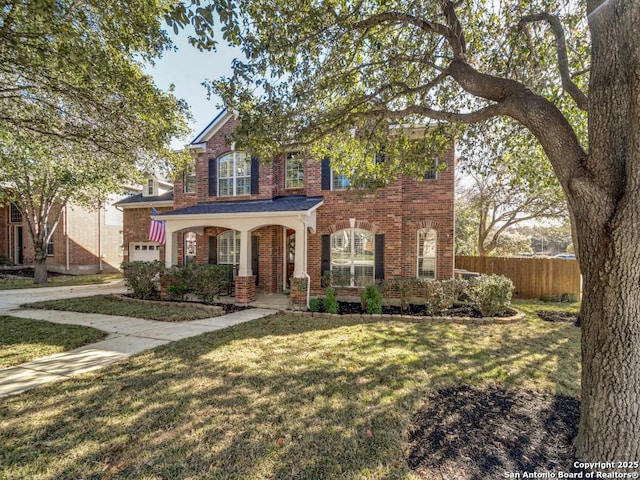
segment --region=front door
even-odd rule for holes
[[[255,282],[258,286],[259,270],[259,236],[252,236],[251,238],[252,244],[251,242],[252,255],[251,253],[252,261],[252,272],[255,277]]]
[[[14,229],[14,256],[13,254],[14,262],[18,265],[24,265],[24,255],[23,226],[15,226]]]
[[[286,277],[287,287],[290,288],[290,279],[293,275],[295,267],[295,230],[287,230],[286,249],[286,254],[287,258],[286,262],[287,269],[286,273]]]

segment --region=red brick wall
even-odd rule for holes
[[[123,259],[124,263],[129,261],[128,246],[131,242],[149,242],[149,232],[151,211],[151,207],[142,207],[140,208],[123,208],[123,221],[124,241],[125,249]],[[157,213],[162,213],[173,210],[170,207],[156,207]],[[160,246],[160,260],[165,261],[165,246]]]
[[[308,271],[312,279],[312,289],[316,292],[320,291],[321,236],[349,225],[349,219],[354,217],[361,227],[385,235],[384,278],[417,277],[417,233],[419,229],[427,227],[438,230],[436,274],[438,279],[452,278],[454,265],[454,178],[455,162],[453,145],[443,158],[449,169],[439,173],[436,180],[399,179],[375,193],[321,191],[321,162],[309,160],[305,167],[305,189],[285,190],[285,165],[284,156],[279,157],[269,164],[260,164],[260,191],[258,195],[248,195],[240,197],[208,197],[208,159],[216,159],[232,150],[224,138],[235,128],[236,121],[231,119],[207,142],[206,152],[198,155],[196,168],[197,176],[197,192],[193,194],[184,194],[180,178],[175,187],[175,209],[201,202],[272,198],[279,195],[302,194],[324,197],[324,205],[317,210],[317,229],[315,234],[309,234],[308,251]],[[253,233],[260,238],[258,287],[264,291],[279,291],[283,272],[283,236],[281,227],[264,227]],[[208,256],[208,240],[205,234],[214,234],[207,229],[204,236],[198,238],[198,263],[206,263]],[[182,249],[182,238],[178,244]]]

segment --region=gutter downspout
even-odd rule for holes
[[[306,294],[306,306],[308,310],[310,306],[310,284],[311,280],[310,276],[307,271],[307,245],[308,229],[307,224],[303,221],[301,215],[301,220],[304,226],[303,243],[304,250],[303,265],[303,273],[307,279]]]

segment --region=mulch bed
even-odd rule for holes
[[[410,467],[421,479],[452,479],[473,480],[505,478],[505,472],[519,472],[572,471],[573,457],[572,441],[577,433],[580,401],[572,397],[544,394],[527,391],[510,391],[499,388],[482,389],[463,386],[438,391],[427,397],[409,425],[409,449],[407,461]]]
[[[415,305],[411,304],[406,310],[402,311],[399,306],[385,305],[382,308],[382,315],[399,315],[401,314],[415,316],[430,316],[426,310],[424,305]],[[469,306],[452,307],[441,314],[444,316],[461,317],[467,317],[482,318],[481,314]],[[339,302],[339,308],[338,313],[343,315],[350,314],[360,314],[364,312],[360,303],[348,302]]]
[[[558,323],[570,323],[578,327],[578,318],[577,314],[565,311],[547,310],[540,310],[535,313],[542,319],[549,322]]]

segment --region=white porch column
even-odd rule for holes
[[[252,275],[251,254],[251,236],[249,230],[240,230],[240,256],[239,261],[238,276],[244,277]]]
[[[293,276],[299,278],[304,277],[306,272],[304,267],[305,263],[305,243],[306,239],[305,230],[307,228],[305,224],[301,224],[301,226],[297,227],[295,231],[295,258],[294,271]]]
[[[167,230],[165,240],[165,266],[168,268],[174,265],[178,265],[178,240],[177,242],[178,233],[173,231]]]

